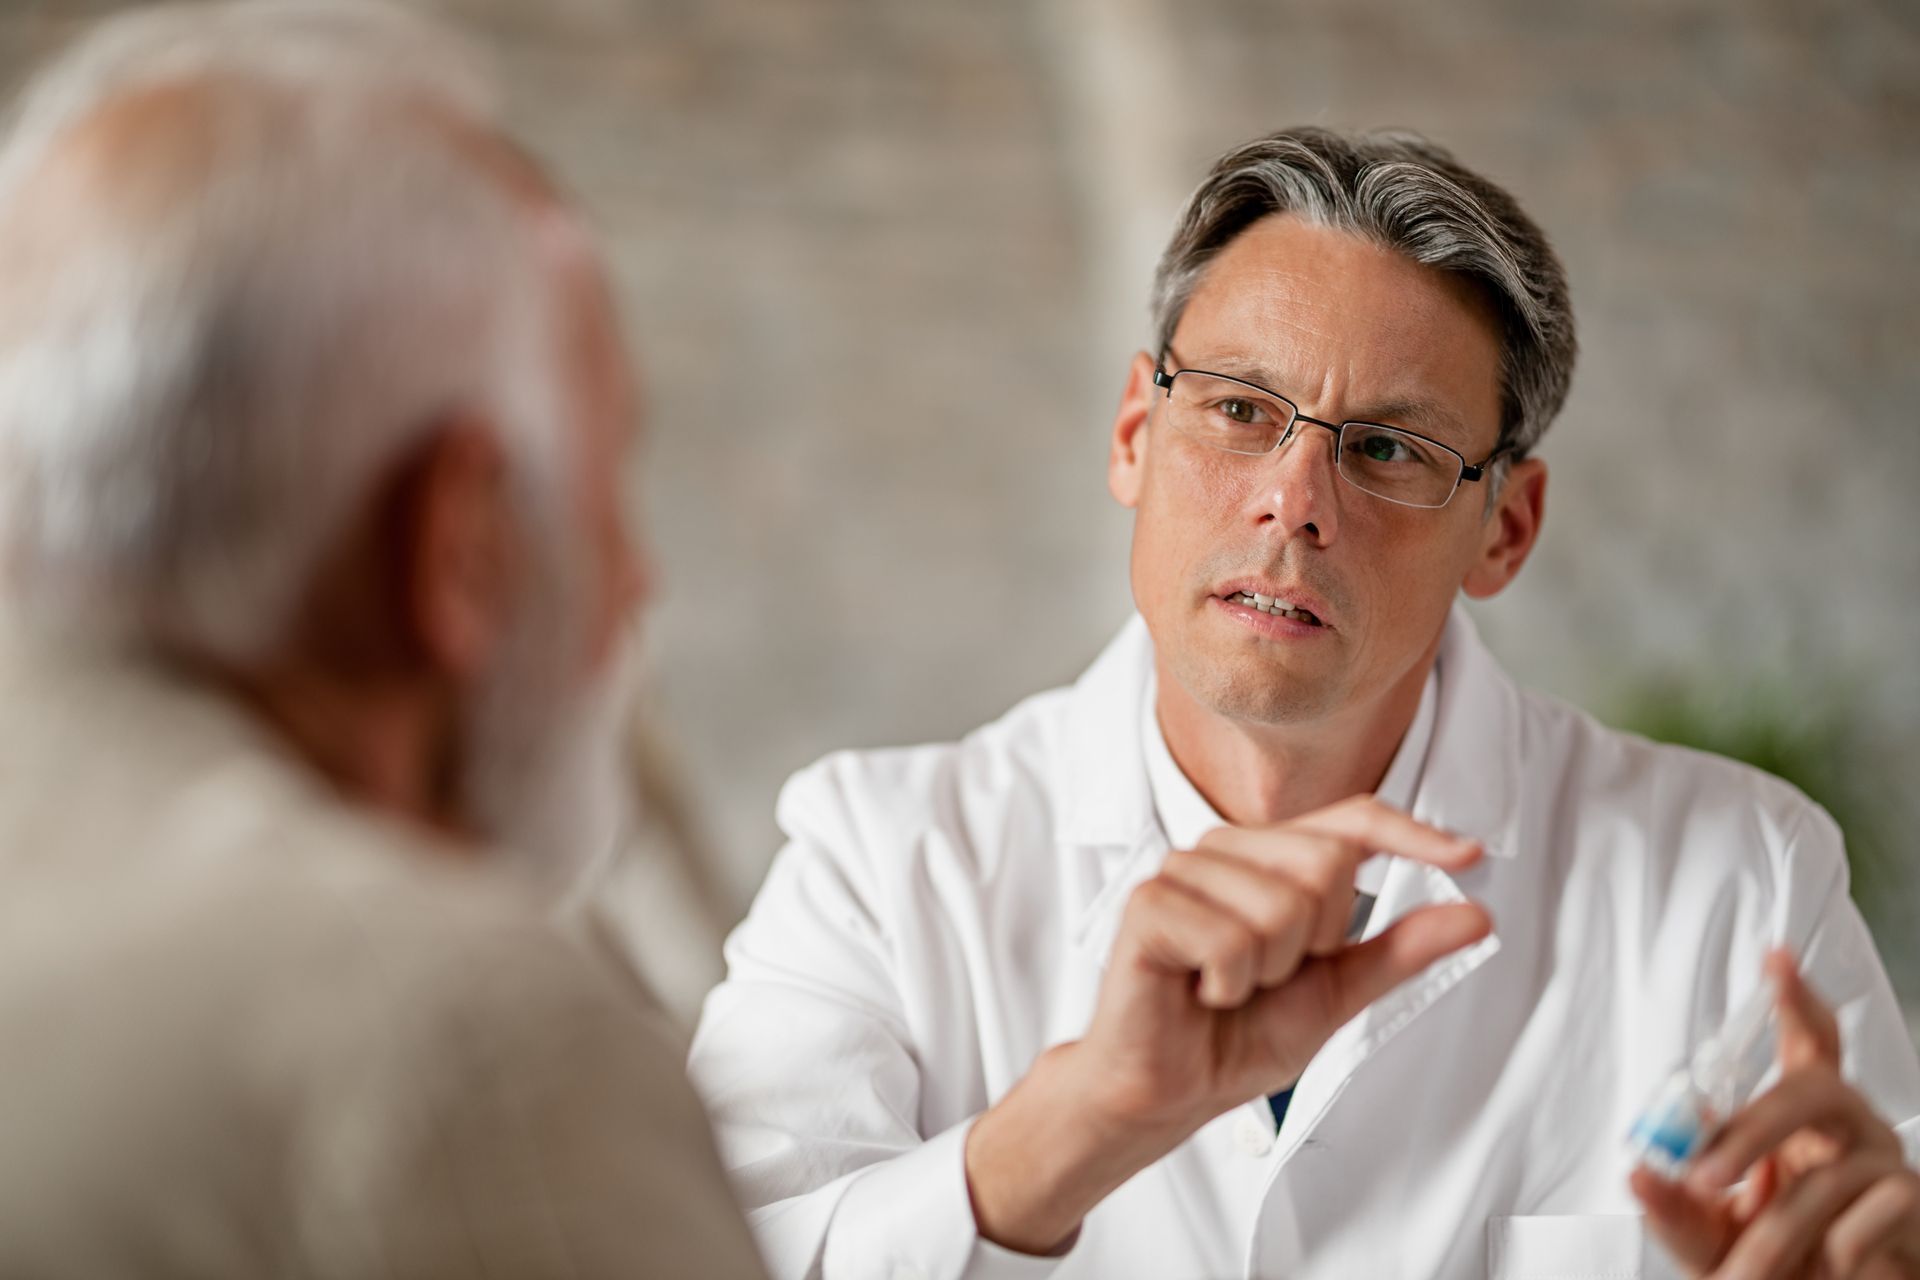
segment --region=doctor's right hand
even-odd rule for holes
[[[1420,907],[1364,943],[1347,942],[1357,867],[1376,853],[1388,853],[1458,872],[1482,857],[1479,845],[1424,824],[1368,796],[1359,796],[1277,827],[1215,830],[1190,851],[1175,852],[1129,899],[1088,1031],[1081,1040],[1049,1050],[1005,1097],[976,1121],[966,1144],[966,1173],[978,1228],[986,1239],[1031,1254],[1067,1248],[1086,1212],[1132,1175],[1166,1154],[1209,1121],[1248,1100],[1290,1087],[1333,1032],[1388,991],[1446,955],[1486,937],[1492,925],[1484,909],[1471,902]]]

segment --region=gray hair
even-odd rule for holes
[[[31,82],[0,152],[0,563],[10,603],[104,630],[186,644],[232,661],[256,657],[281,636],[329,539],[393,464],[451,413],[479,413],[501,431],[521,504],[557,508],[563,481],[562,384],[554,336],[552,272],[538,251],[527,204],[464,143],[495,135],[488,79],[460,41],[405,10],[339,0],[265,0],[131,11],[93,29]],[[87,126],[113,110],[182,88],[194,95],[194,114],[162,156],[139,154],[86,165]],[[90,195],[78,216],[48,213],[44,182],[77,150]]]
[[[1493,304],[1503,329],[1502,410],[1498,447],[1522,458],[1533,449],[1566,400],[1577,349],[1565,271],[1544,235],[1508,192],[1458,163],[1448,151],[1415,134],[1397,131],[1346,135],[1319,128],[1285,129],[1223,154],[1191,197],[1156,270],[1151,306],[1158,353],[1163,355],[1207,266],[1238,234],[1269,214],[1290,213],[1321,226],[1353,232],[1422,264],[1471,280]]]

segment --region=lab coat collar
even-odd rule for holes
[[[1135,614],[1070,690],[1060,770],[1066,784],[1055,817],[1055,839],[1063,845],[1132,847],[1156,828],[1141,731],[1146,696],[1153,685],[1153,650],[1144,619]]]
[[[1437,719],[1425,769],[1412,808],[1416,818],[1481,841],[1493,860],[1515,856],[1513,833],[1517,823],[1523,768],[1521,694],[1482,641],[1465,609],[1456,604],[1446,624],[1440,651],[1441,676]]]
[[[1144,700],[1153,686],[1153,651],[1144,620],[1135,614],[1070,691],[1059,766],[1065,787],[1056,812],[1055,838],[1062,847],[1095,851],[1101,873],[1075,924],[1074,937],[1081,948],[1104,963],[1127,898],[1162,862],[1169,848],[1154,813],[1146,765]],[[1423,820],[1483,841],[1491,861],[1512,856],[1520,762],[1519,693],[1485,647],[1465,610],[1456,604],[1445,625],[1440,650],[1441,679],[1437,720],[1412,812]],[[1474,893],[1485,878],[1485,867],[1465,872],[1460,883]]]
[[[1058,770],[1064,784],[1056,810],[1054,835],[1063,857],[1090,859],[1086,901],[1067,904],[1073,920],[1072,937],[1077,948],[1099,968],[1105,965],[1124,905],[1133,888],[1153,874],[1165,858],[1168,844],[1155,814],[1142,734],[1147,698],[1153,685],[1153,650],[1144,620],[1136,613],[1070,691]]]

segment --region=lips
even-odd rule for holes
[[[1337,620],[1325,597],[1298,582],[1269,577],[1247,577],[1219,580],[1212,593],[1221,604],[1246,608],[1270,616],[1284,618],[1302,625],[1333,630]]]

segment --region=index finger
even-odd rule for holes
[[[1793,954],[1785,948],[1775,948],[1766,956],[1766,973],[1774,980],[1779,1021],[1778,1054],[1783,1070],[1792,1070],[1818,1062],[1837,1069],[1841,1062],[1841,1039],[1837,1021],[1830,1009],[1805,983]]]
[[[1815,1068],[1788,1073],[1769,1091],[1732,1116],[1701,1157],[1686,1181],[1701,1192],[1721,1190],[1733,1184],[1749,1167],[1802,1129],[1818,1129],[1855,1146],[1898,1150],[1898,1140],[1852,1087],[1833,1071]]]
[[[1299,818],[1293,827],[1355,841],[1374,851],[1387,853],[1432,865],[1448,871],[1460,871],[1480,860],[1485,850],[1480,842],[1420,821],[1370,795],[1359,795]]]

